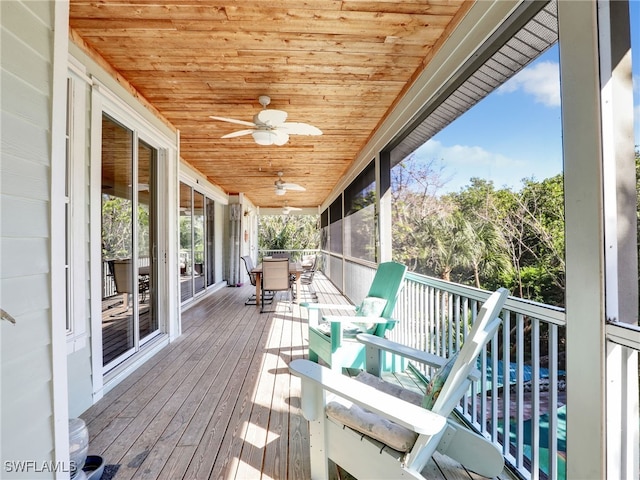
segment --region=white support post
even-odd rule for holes
[[[565,175],[566,285],[567,453],[567,478],[606,478],[605,449],[605,414],[604,295],[604,253],[601,120],[597,10],[595,2],[560,1],[558,5],[564,170]]]
[[[54,449],[54,461],[59,465],[69,465],[68,404],[66,325],[66,290],[60,285],[66,285],[64,263],[66,244],[65,240],[67,235],[64,218],[66,159],[65,135],[67,95],[68,37],[68,22],[69,2],[59,1],[52,7],[54,16],[53,37],[52,79],[50,140],[51,150],[51,213],[50,236],[51,271],[50,275],[51,289],[51,339]],[[54,473],[54,478],[63,480],[69,477],[68,467]]]
[[[624,324],[638,325],[638,274],[636,213],[637,209],[636,175],[633,130],[633,102],[629,3],[625,1],[599,1],[598,6],[598,19],[601,96],[604,193],[606,289],[606,320],[620,323],[613,328],[623,328]],[[638,442],[639,432],[637,347],[631,348],[609,342],[606,347],[606,478],[633,479],[638,477],[639,461]]]

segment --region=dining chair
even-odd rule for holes
[[[256,275],[251,271],[255,268],[251,257],[247,255],[241,257],[246,269],[248,275],[250,280],[251,285],[256,286]],[[245,302],[245,305],[256,305],[256,297],[254,292]],[[266,301],[267,303],[271,303],[273,298],[273,292],[267,292],[264,297],[263,301]]]
[[[289,258],[270,258],[272,259],[263,258],[262,264],[261,287],[261,313],[265,312],[264,307],[265,291],[270,291],[274,292],[283,291],[287,291],[289,295],[289,309],[291,312],[292,294],[292,285],[291,276],[289,270]]]

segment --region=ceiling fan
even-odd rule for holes
[[[282,214],[287,215],[293,211],[299,211],[303,209],[300,209],[302,208],[289,206],[287,202],[286,201],[282,209]]]
[[[210,116],[211,119],[247,126],[252,128],[238,131],[227,134],[220,138],[232,138],[251,134],[258,145],[283,145],[287,143],[289,139],[289,135],[322,135],[322,131],[316,127],[305,123],[293,122],[286,122],[287,114],[285,111],[265,108],[270,104],[271,98],[266,95],[259,96],[259,103],[263,106],[263,110],[256,114],[251,122],[216,116]]]
[[[306,191],[306,188],[294,183],[290,183],[282,181],[283,172],[277,172],[278,178],[274,183],[275,191],[276,195],[280,196],[285,194],[287,190],[296,191]]]

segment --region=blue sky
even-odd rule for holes
[[[444,177],[451,177],[440,193],[458,191],[468,185],[471,177],[479,177],[492,180],[497,188],[505,186],[517,189],[521,187],[523,178],[542,180],[562,172],[562,156],[561,121],[558,49],[555,45],[489,96],[426,143],[415,152],[417,159],[442,161]],[[632,22],[632,33],[635,129],[635,143],[640,145],[640,24]],[[640,19],[640,0],[631,3],[631,18]]]

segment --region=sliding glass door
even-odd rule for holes
[[[103,365],[108,370],[137,352],[144,342],[159,332],[156,303],[157,269],[154,254],[157,250],[157,210],[156,187],[158,150],[136,138],[133,132],[104,113],[102,121],[102,157],[101,214],[103,282],[102,323]]]
[[[215,283],[215,216],[215,201],[181,181],[179,189],[180,194],[179,215],[180,249],[179,255],[180,287],[181,303],[187,302],[204,291]]]

